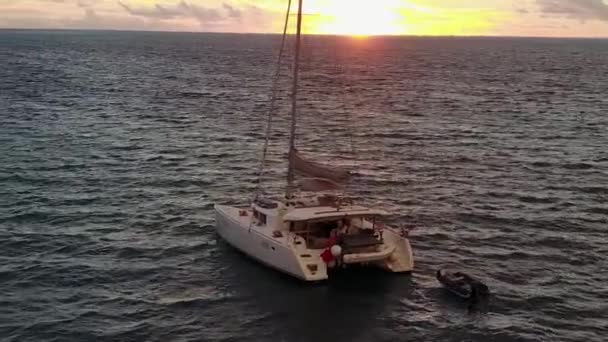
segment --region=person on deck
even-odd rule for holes
[[[340,235],[347,235],[349,231],[351,222],[350,221],[349,219],[342,219],[339,224],[338,228]]]

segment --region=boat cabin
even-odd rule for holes
[[[346,249],[364,249],[382,244],[383,239],[382,232],[383,225],[379,222],[378,218],[387,215],[382,211],[355,206],[337,208],[333,207],[316,207],[296,208],[287,213],[283,218],[288,225],[290,231],[294,232],[304,238],[309,249],[324,249],[338,243]]]

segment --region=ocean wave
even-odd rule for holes
[[[606,193],[605,120],[597,104],[603,103],[606,47],[594,41],[556,41],[480,38],[372,38],[353,40],[331,37],[307,37],[309,76],[303,71],[296,144],[308,154],[354,166],[357,175],[350,187],[362,202],[391,210],[390,224],[416,227],[411,236],[417,267],[411,276],[359,270],[337,275],[334,282],[305,286],[245,258],[220,240],[213,230],[213,202],[246,205],[252,196],[263,142],[276,36],[64,31],[0,31],[1,56],[9,63],[1,69],[0,170],[0,335],[9,341],[78,340],[102,341],[299,340],[575,341],[604,342],[606,289]],[[282,80],[271,136],[265,186],[283,192],[290,106],[289,80]],[[462,269],[489,284],[492,293],[488,307],[477,311],[445,292],[433,276],[439,267]],[[344,73],[335,70],[334,59],[340,58]],[[346,77],[348,87],[340,89],[340,77]]]

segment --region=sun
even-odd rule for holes
[[[389,0],[334,0],[328,1],[318,0],[305,2],[305,11],[310,14],[305,19],[308,23],[306,26],[306,33],[319,34],[327,34],[361,36],[378,35],[389,35],[408,34],[407,26],[403,21],[403,17],[397,8],[399,1]]]
[[[436,0],[304,0],[304,33],[311,34],[346,35],[361,37],[379,35],[476,35],[487,33],[499,24],[509,20],[509,15],[497,10],[441,7],[436,7]]]

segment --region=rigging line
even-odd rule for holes
[[[291,125],[290,136],[290,142],[288,158],[288,165],[287,184],[286,199],[290,199],[294,190],[294,178],[295,176],[292,164],[292,158],[295,152],[295,144],[296,124],[297,96],[299,72],[300,54],[301,42],[302,20],[302,16],[303,0],[298,0],[298,6],[297,27],[296,40],[294,64],[293,77],[292,100]]]
[[[278,86],[282,62],[284,54],[287,33],[291,8],[292,0],[288,0],[288,4],[285,19],[282,38],[275,72],[272,85],[271,99],[267,115],[267,121],[265,135],[265,140],[260,164],[259,168],[254,201],[258,199],[260,195],[262,179],[264,175],[266,160],[268,152],[270,136],[272,128],[272,115],[276,109]]]

